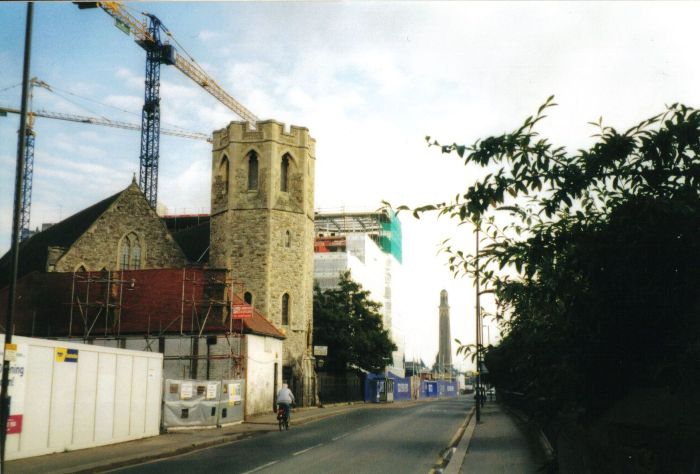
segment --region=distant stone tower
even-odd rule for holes
[[[289,132],[285,132],[283,124],[271,120],[257,123],[253,130],[245,122],[231,122],[227,128],[214,132],[212,166],[210,266],[230,269],[234,279],[242,281],[244,298],[287,334],[283,358],[284,376],[296,394],[303,396],[305,405],[315,403],[314,389],[315,385],[311,343],[312,325],[314,216],[315,140],[309,136],[308,129],[292,126]]]
[[[439,369],[444,373],[450,373],[452,368],[451,353],[450,316],[448,301],[448,294],[446,290],[442,290],[440,293],[439,320],[439,348],[437,360]]]

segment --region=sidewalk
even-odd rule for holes
[[[22,459],[6,462],[5,471],[10,474],[31,473],[49,473],[53,474],[99,472],[181,454],[278,430],[278,425],[275,413],[253,416],[247,422],[222,428],[204,429],[188,431],[180,431],[123,443]],[[360,402],[355,404],[340,404],[323,408],[314,407],[295,409],[292,414],[292,427],[332,416],[358,408],[370,408],[379,406]],[[409,402],[397,404],[396,408],[410,406]]]
[[[482,409],[480,424],[476,424],[476,419],[474,415],[460,442],[454,455],[445,472],[464,473],[497,474],[525,474],[536,473],[544,462],[544,457],[529,439],[525,425],[508,413],[497,402],[487,402]]]

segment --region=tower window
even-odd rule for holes
[[[289,230],[287,230],[285,236],[285,247],[289,248],[290,246],[291,248],[291,234]]]
[[[251,293],[249,292],[245,292],[244,295],[244,300],[246,304],[252,305],[253,299],[253,297]]]
[[[286,293],[282,296],[282,325],[289,325],[289,295],[290,294]]]
[[[123,237],[120,243],[120,251],[119,268],[122,270],[132,270],[141,268],[141,261],[142,249],[139,237],[134,233],[132,232]]]
[[[281,164],[280,179],[280,191],[284,192],[288,192],[288,184],[289,166],[290,158],[289,154],[285,154],[282,158]]]
[[[223,182],[223,187],[222,194],[227,194],[229,189],[229,161],[226,155],[224,155],[221,162],[219,171]]]
[[[258,160],[256,152],[251,151],[248,156],[248,190],[258,190]]]

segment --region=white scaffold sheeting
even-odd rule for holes
[[[212,380],[166,379],[164,384],[163,403],[163,425],[165,429],[207,427],[214,427],[243,421],[243,415],[245,384],[244,379],[226,380]]]

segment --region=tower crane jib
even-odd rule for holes
[[[258,119],[254,115],[219,86],[194,60],[190,60],[179,54],[173,46],[167,42],[161,42],[160,33],[164,32],[172,39],[172,35],[156,16],[148,13],[141,13],[149,20],[141,21],[129,13],[121,2],[111,1],[101,2],[75,2],[81,9],[99,7],[115,19],[115,26],[132,37],[147,52],[144,103],[142,114],[142,128],[140,163],[140,186],[152,207],[156,207],[159,153],[160,113],[160,64],[173,65],[179,70],[227,107],[254,127]]]

